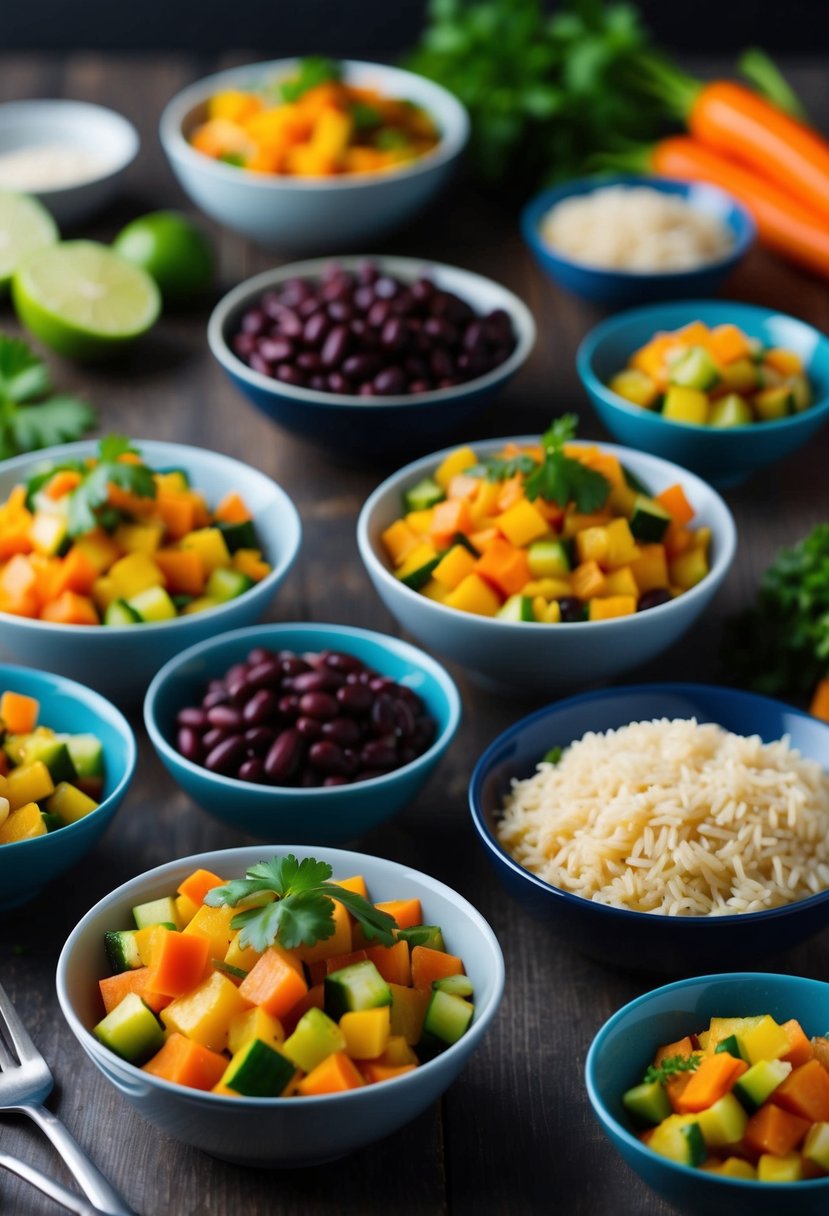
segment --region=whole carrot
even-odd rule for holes
[[[713,150],[730,157],[771,179],[814,211],[829,219],[829,144],[819,133],[747,87],[731,81],[700,82],[663,63],[649,59],[642,69],[650,90],[658,95],[684,119],[692,136]]]
[[[607,164],[615,167],[646,171],[683,180],[708,182],[717,185],[742,202],[755,218],[761,242],[781,255],[829,279],[829,228],[822,217],[770,180],[687,136],[668,137],[638,154],[604,158]]]

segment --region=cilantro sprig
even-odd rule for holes
[[[77,439],[96,425],[96,413],[88,404],[70,394],[54,394],[49,368],[23,341],[0,332],[0,460]]]
[[[109,503],[109,486],[113,484],[141,498],[155,498],[156,485],[153,473],[145,464],[120,460],[123,455],[140,456],[139,450],[124,436],[113,434],[99,440],[96,462],[91,466],[81,461],[73,461],[50,465],[34,474],[26,484],[27,501],[30,505],[35,494],[56,473],[64,469],[73,469],[81,475],[80,484],[69,494],[68,531],[70,536],[79,536],[99,526],[107,528],[115,526],[122,517],[122,513],[113,510]]]
[[[564,446],[575,437],[578,421],[574,414],[566,414],[553,422],[541,438],[542,458],[540,462],[527,452],[511,457],[493,457],[465,471],[471,476],[484,477],[490,481],[499,482],[519,474],[525,475],[525,495],[531,501],[540,497],[561,507],[573,503],[578,512],[588,514],[600,509],[606,503],[611,487],[607,478],[565,453]]]
[[[644,1083],[650,1083],[657,1081],[664,1084],[672,1077],[682,1072],[695,1071],[701,1063],[702,1056],[698,1054],[693,1054],[687,1057],[679,1055],[669,1057],[661,1061],[659,1065],[650,1065],[644,1074]]]
[[[333,871],[329,864],[312,858],[297,859],[294,854],[258,862],[248,869],[244,879],[233,880],[208,892],[204,899],[207,905],[236,907],[240,904],[262,896],[274,896],[271,900],[244,909],[232,919],[231,927],[240,931],[239,945],[261,951],[276,943],[288,950],[326,940],[335,932],[334,899],[342,903],[362,928],[367,938],[388,946],[394,945],[395,920],[357,894],[330,882]]]

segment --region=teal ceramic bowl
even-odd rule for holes
[[[274,481],[256,469],[219,452],[183,445],[156,441],[135,440],[147,463],[154,469],[179,468],[186,470],[194,487],[204,493],[212,507],[233,489],[242,493],[253,517],[265,558],[272,566],[271,574],[242,595],[205,612],[156,623],[111,627],[61,625],[0,613],[0,656],[53,671],[88,684],[124,706],[141,699],[154,672],[169,658],[198,641],[254,622],[264,615],[298,555],[301,538],[300,518],[290,498]],[[86,440],[7,460],[0,466],[0,502],[5,500],[12,488],[52,462],[95,455],[98,441]]]
[[[768,1013],[779,1022],[795,1017],[809,1036],[825,1034],[829,1025],[829,983],[782,974],[734,973],[687,979],[651,991],[624,1006],[603,1025],[590,1046],[585,1069],[587,1091],[595,1115],[612,1144],[643,1181],[679,1211],[700,1216],[816,1216],[829,1206],[829,1177],[795,1183],[772,1184],[724,1177],[673,1162],[649,1150],[636,1136],[620,1101],[624,1091],[639,1082],[657,1047],[706,1028],[711,1016],[745,1016]]]
[[[452,741],[460,720],[460,698],[453,680],[433,658],[402,640],[370,631],[333,624],[267,624],[233,632],[194,646],[166,664],[152,681],[145,700],[144,719],[151,740],[170,775],[193,800],[224,824],[266,839],[292,839],[307,844],[335,844],[357,838],[394,815],[415,797]],[[176,713],[186,707],[199,704],[209,680],[223,675],[230,666],[245,659],[252,648],[261,646],[274,651],[285,649],[298,653],[330,649],[348,653],[418,694],[437,726],[430,748],[407,765],[369,781],[334,787],[298,788],[256,784],[218,774],[186,759],[174,746]]]
[[[686,301],[632,310],[614,316],[590,330],[577,351],[577,366],[580,378],[602,422],[620,442],[680,463],[718,486],[737,485],[752,474],[794,453],[811,439],[829,417],[829,339],[807,323],[774,310],[731,301]],[[697,319],[712,326],[731,322],[766,345],[789,348],[800,355],[813,390],[813,404],[808,409],[779,420],[723,429],[668,421],[658,413],[626,402],[606,386],[612,376],[626,366],[630,355],[660,330],[673,330]]]
[[[60,732],[95,734],[103,744],[105,760],[105,781],[103,797],[98,808],[77,822],[34,839],[0,845],[0,910],[25,903],[35,898],[56,878],[72,867],[95,846],[113,818],[133,777],[136,760],[136,746],[133,732],[122,714],[104,698],[85,686],[51,673],[7,664],[0,664],[0,691],[11,690],[36,698],[40,703],[39,723]]]
[[[212,1155],[252,1167],[307,1166],[342,1157],[399,1129],[436,1101],[458,1076],[485,1036],[497,1012],[504,986],[504,962],[496,936],[478,911],[459,894],[426,874],[381,858],[340,850],[314,848],[313,856],[332,865],[335,877],[363,875],[372,898],[380,902],[407,895],[420,898],[426,922],[440,924],[448,948],[461,957],[474,986],[475,1016],[467,1032],[451,1048],[399,1078],[340,1094],[301,1098],[232,1098],[180,1087],[145,1072],[108,1052],[90,1032],[101,1016],[97,980],[108,972],[103,945],[104,930],[129,926],[133,905],[169,893],[198,866],[228,877],[242,876],[247,867],[276,854],[308,855],[303,846],[284,844],[280,843],[225,850],[176,860],[123,884],[93,907],[73,930],[62,951],[57,968],[57,992],[64,1018],[86,1054],[143,1118],[154,1124],[164,1136],[181,1140]]]

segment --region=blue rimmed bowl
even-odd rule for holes
[[[634,1134],[621,1102],[622,1094],[641,1079],[658,1046],[704,1029],[712,1016],[768,1014],[780,1023],[795,1017],[809,1036],[825,1034],[829,1021],[829,983],[782,974],[733,973],[685,979],[646,993],[618,1010],[601,1028],[590,1046],[584,1074],[590,1103],[605,1134],[630,1167],[665,1200],[690,1216],[816,1216],[829,1206],[829,1176],[795,1183],[769,1183],[725,1177],[677,1163],[653,1152]]]
[[[122,714],[109,702],[88,687],[49,672],[0,663],[0,691],[11,690],[36,698],[40,702],[39,723],[60,732],[94,734],[103,744],[105,772],[103,793],[98,807],[76,822],[33,839],[0,845],[0,909],[23,904],[37,897],[51,882],[73,866],[92,850],[111,822],[133,777],[136,761],[136,746],[133,732]]]
[[[814,436],[829,416],[829,339],[808,323],[768,308],[728,301],[701,301],[689,300],[624,312],[597,325],[585,338],[577,351],[577,369],[582,382],[602,422],[619,441],[680,463],[719,486],[737,485],[753,473],[794,453]],[[765,345],[791,349],[800,356],[813,391],[813,404],[807,409],[782,419],[727,428],[688,424],[665,419],[658,413],[627,402],[608,388],[609,379],[627,365],[630,355],[661,330],[673,331],[696,319],[711,327],[731,322]]]
[[[441,926],[448,948],[461,957],[474,986],[475,1015],[468,1031],[451,1048],[399,1078],[344,1093],[298,1098],[227,1097],[178,1086],[125,1062],[102,1046],[90,1031],[101,1017],[97,980],[108,972],[103,943],[105,931],[132,924],[132,906],[171,892],[194,868],[205,867],[227,878],[242,876],[248,867],[275,854],[306,855],[301,845],[281,843],[223,850],[177,860],[150,871],[122,885],[94,906],[72,931],[62,951],[57,968],[57,993],[64,1017],[87,1056],[127,1101],[162,1133],[221,1158],[252,1167],[308,1166],[341,1157],[398,1130],[432,1104],[455,1080],[485,1036],[497,1012],[504,986],[504,964],[497,938],[479,912],[460,895],[434,878],[401,864],[360,853],[314,848],[314,857],[333,866],[334,878],[362,874],[373,899],[383,901],[404,896],[420,898],[425,919]]]
[[[576,948],[612,965],[659,973],[731,967],[735,958],[747,963],[787,950],[829,925],[829,889],[806,899],[767,911],[733,915],[671,917],[608,906],[557,888],[516,862],[496,837],[498,816],[513,779],[530,778],[549,747],[566,747],[589,731],[604,732],[635,722],[664,718],[716,723],[738,735],[759,735],[767,744],[786,735],[803,756],[825,765],[829,756],[829,725],[776,700],[752,693],[701,684],[653,684],[613,688],[569,698],[528,716],[498,737],[482,755],[473,772],[469,789],[469,803],[474,825],[499,879],[518,902]]]
[[[648,302],[714,294],[748,251],[756,238],[756,228],[750,213],[730,195],[713,185],[645,175],[621,174],[612,176],[584,178],[545,190],[530,201],[522,211],[521,226],[524,238],[541,270],[562,288],[591,302],[615,309]],[[543,220],[553,207],[566,199],[587,195],[609,186],[647,187],[660,193],[681,198],[697,211],[718,218],[730,233],[732,244],[724,256],[693,269],[657,272],[602,268],[568,258],[546,242],[542,234]]]
[[[424,652],[399,639],[366,630],[333,624],[267,624],[236,631],[198,644],[168,662],[153,679],[145,699],[144,720],[153,745],[171,776],[197,804],[227,825],[263,838],[300,840],[303,844],[336,844],[356,838],[393,816],[415,797],[451,743],[460,722],[460,699],[456,686],[444,669]],[[330,649],[345,652],[417,693],[437,726],[430,748],[408,764],[372,780],[343,786],[302,788],[261,785],[218,774],[184,758],[174,745],[176,713],[185,707],[200,704],[209,680],[223,675],[230,666],[244,660],[253,647],[300,652]]]

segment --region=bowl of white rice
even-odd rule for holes
[[[757,232],[751,215],[736,199],[713,185],[648,176],[622,175],[577,180],[542,192],[528,203],[521,217],[523,235],[541,269],[563,289],[597,303],[614,307],[682,297],[699,297],[714,294],[753,243]]]
[[[519,722],[495,740],[481,757],[471,778],[469,798],[473,821],[498,874],[512,895],[582,951],[617,965],[670,973],[730,969],[789,948],[829,924],[829,745],[829,726],[804,713],[756,694],[704,685],[657,684],[607,689],[558,702]]]

